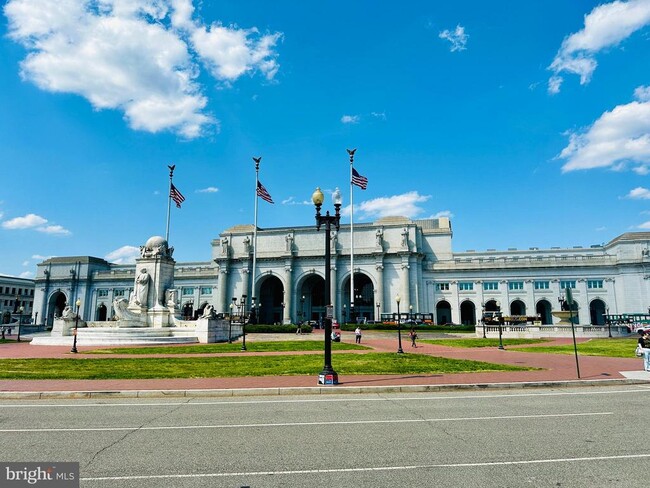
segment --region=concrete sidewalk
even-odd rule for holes
[[[402,345],[405,353],[425,354],[456,359],[464,359],[537,368],[533,371],[486,372],[476,373],[396,375],[341,375],[337,386],[318,386],[318,372],[308,376],[285,376],[218,378],[120,380],[0,380],[0,398],[53,398],[188,396],[210,396],[310,394],[345,392],[412,391],[436,391],[453,388],[519,388],[541,386],[568,386],[650,382],[650,374],[643,371],[642,360],[638,358],[613,358],[586,356],[579,356],[580,375],[578,379],[574,356],[518,352],[515,347],[502,350],[494,347],[465,349],[420,343],[417,348],[412,348],[407,338],[403,336]],[[31,346],[28,342],[0,344],[0,358],[89,358],[83,351],[98,348],[78,346],[79,354],[70,354],[70,348],[61,346]],[[365,332],[362,343],[377,352],[396,352],[397,338],[381,332]],[[315,331],[314,334],[273,336],[265,334],[247,334],[247,342],[258,342],[270,340],[323,340],[322,331]],[[343,342],[354,342],[353,334],[344,332]],[[553,344],[571,344],[571,339],[554,339]],[[261,355],[274,353],[241,352],[230,355]],[[331,363],[336,370],[336,355],[348,352],[335,352]],[[419,334],[425,338],[441,334]],[[93,359],[101,360],[104,356],[91,355]]]

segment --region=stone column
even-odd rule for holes
[[[291,318],[291,314],[293,303],[293,298],[294,294],[292,278],[292,261],[292,259],[285,260],[285,279],[284,302],[283,315],[282,320],[283,324],[289,324],[292,322]]]
[[[379,314],[383,313],[384,310],[390,310],[390,308],[386,306],[386,300],[384,294],[384,278],[383,276],[384,266],[381,260],[383,256],[375,263],[376,270],[377,284],[377,288],[376,299],[380,304]],[[375,318],[380,321],[380,316]],[[376,309],[376,303],[375,306]]]
[[[227,297],[228,281],[228,268],[227,263],[223,263],[219,265],[219,278],[218,285],[219,289],[217,306],[217,310],[222,313],[226,313],[226,314],[230,312],[229,307],[230,302]]]
[[[248,305],[253,296],[255,288],[255,284],[254,283],[255,277],[252,277],[250,287],[249,284],[249,278],[250,270],[247,261],[243,263],[241,270],[242,278],[242,296],[245,295],[247,296],[246,303],[244,307],[246,311],[248,309]],[[252,289],[252,293],[248,292]]]
[[[401,282],[402,307],[400,307],[401,310],[408,311],[411,304],[410,291],[410,266],[408,262],[408,255],[402,257],[401,272]]]

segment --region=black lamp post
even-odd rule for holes
[[[301,323],[304,322],[305,318],[304,319],[305,315],[304,310],[305,297],[306,296],[302,295],[300,300],[301,302],[300,321]]]
[[[381,306],[380,302],[377,302],[376,305],[377,311],[377,315],[376,319],[378,323],[381,322],[380,311],[380,306]]]
[[[21,306],[18,308],[19,316],[18,324],[17,337],[17,342],[21,342],[20,333],[21,333],[22,315],[24,310],[23,306]]]
[[[413,306],[411,305],[409,305],[409,320],[411,323],[412,325],[413,321],[413,314],[412,309],[413,311]]]
[[[611,329],[611,321],[609,317],[609,309],[607,306],[606,311],[606,320],[608,327],[608,337],[611,338],[612,338]]]
[[[398,334],[398,348],[397,353],[403,353],[402,345],[401,340],[401,326],[400,305],[401,298],[398,294],[395,298],[397,305],[397,312]]]
[[[324,197],[322,191],[317,187],[312,196],[312,200],[316,208],[316,229],[320,230],[321,225],[325,224],[325,280],[324,301],[327,311],[325,319],[324,344],[324,366],[322,371],[319,376],[319,384],[338,384],[338,376],[331,364],[331,343],[332,321],[331,290],[331,271],[330,238],[332,225],[338,232],[340,225],[340,209],[342,201],[340,190],[336,188],[332,196],[333,202],[335,209],[335,215],[331,216],[328,210],[323,217],[320,212]]]
[[[501,305],[499,301],[497,301],[496,304],[497,311],[496,312],[498,322],[499,332],[499,344],[498,349],[503,350],[504,348],[502,340],[502,320]]]
[[[245,311],[246,299],[247,295],[242,295],[240,303],[242,312],[242,344],[241,351],[247,351],[246,344],[246,334],[245,330],[246,320],[244,312]]]
[[[346,306],[347,305],[343,304],[342,317],[343,315],[343,322],[345,325],[346,321]]]
[[[81,300],[77,299],[76,303],[77,310],[75,320],[75,327],[74,332],[73,345],[71,351],[73,353],[77,353],[77,346],[76,348],[77,340],[78,327],[79,315]]]
[[[229,307],[230,311],[229,318],[229,328],[228,343],[232,343],[232,320],[234,304],[232,303],[230,303]]]
[[[285,304],[283,300],[280,305],[281,305],[281,312],[280,323],[283,324],[284,324],[284,314]]]

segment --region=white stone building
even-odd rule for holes
[[[0,275],[0,324],[10,323],[12,314],[16,315],[20,313],[20,307],[22,307],[24,315],[33,316],[34,286],[34,281],[30,279]]]
[[[601,246],[476,252],[453,252],[452,247],[452,229],[448,218],[411,220],[400,216],[354,226],[354,292],[350,291],[350,226],[344,225],[331,238],[331,293],[334,316],[339,320],[361,317],[372,320],[397,312],[396,295],[401,296],[400,311],[430,315],[435,323],[476,324],[483,310],[495,310],[498,303],[504,315],[537,316],[543,324],[552,324],[551,310],[559,310],[558,299],[567,287],[571,288],[581,324],[603,324],[603,314],[644,313],[650,304],[650,284],[647,266],[650,262],[650,232],[626,233]],[[324,230],[318,231],[313,226],[258,229],[255,277],[253,281],[253,225],[239,225],[228,229],[212,242],[212,260],[203,262],[175,263],[174,280],[183,316],[195,316],[209,303],[220,313],[236,312],[243,300],[248,311],[254,297],[261,323],[293,323],[303,320],[317,320],[325,314],[324,293]],[[136,266],[111,264],[102,259],[85,256],[51,258],[39,264],[35,284],[34,316],[38,312],[37,323],[50,325],[66,304],[81,300],[81,316],[86,320],[111,320],[113,298],[128,297],[133,287]]]

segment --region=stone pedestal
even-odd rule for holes
[[[571,325],[571,316],[573,315],[575,321],[575,318],[577,314],[576,312],[566,311],[567,310],[563,310],[561,311],[552,311],[551,313],[552,315],[560,320],[557,325],[561,325],[565,326],[567,325]]]

